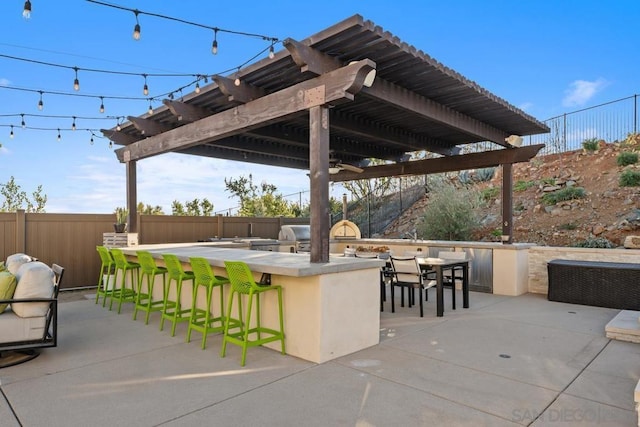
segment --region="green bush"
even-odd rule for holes
[[[585,139],[582,143],[583,148],[588,151],[596,151],[599,147],[599,140],[596,138],[591,138],[589,139]]]
[[[600,237],[596,238],[592,237],[585,240],[574,245],[574,247],[591,248],[613,248],[616,246],[612,242],[605,238]]]
[[[418,236],[425,239],[442,240],[470,240],[474,231],[479,228],[480,222],[477,212],[482,203],[481,197],[477,191],[469,188],[456,188],[453,184],[445,183],[433,190],[428,204],[425,209],[421,223],[417,226]]]
[[[491,167],[487,168],[477,169],[475,176],[477,181],[482,182],[486,181],[490,181],[493,177],[495,173],[496,168],[494,167]]]
[[[519,192],[524,191],[533,186],[535,186],[535,181],[528,181],[518,180],[515,184],[513,188],[514,192]]]
[[[584,188],[580,187],[565,187],[565,188],[552,192],[544,194],[542,197],[542,201],[547,205],[553,205],[561,201],[573,200],[585,197],[585,192]]]
[[[626,170],[622,172],[619,178],[619,185],[622,187],[631,187],[640,186],[640,172],[633,170]]]
[[[638,154],[635,152],[624,151],[626,152],[621,152],[617,157],[616,161],[618,166],[625,166],[637,163],[638,161]]]
[[[500,192],[500,188],[494,187],[490,187],[483,189],[481,192],[481,196],[484,201],[488,201],[495,198]]]

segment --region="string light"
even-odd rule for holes
[[[75,75],[75,77],[73,87],[75,91],[79,91],[80,87],[79,81],[78,78],[78,67],[74,67]]]
[[[217,37],[218,29],[216,28],[214,28],[214,39],[212,45],[212,53],[215,55],[217,55],[218,51],[218,44]]]
[[[11,125],[10,138],[12,139],[14,138],[13,125]]]
[[[25,2],[22,14],[25,19],[29,19],[31,15],[31,10],[32,10],[31,6],[31,2],[29,0],[25,1]]]
[[[272,43],[269,48],[269,52],[268,56],[271,60],[272,59],[275,57],[274,47],[273,43]]]
[[[143,93],[145,96],[149,94],[149,91],[147,83],[147,74],[144,74],[142,75],[144,79]]]
[[[104,97],[101,96],[100,98],[101,100],[101,104],[99,109],[100,113],[104,113],[105,109],[104,104]]]
[[[112,149],[113,147],[113,143],[110,139],[109,144],[109,149]]]
[[[76,130],[76,118],[74,115],[71,129],[74,131]]]
[[[40,97],[38,104],[38,108],[39,110],[43,110],[43,106],[44,106],[42,98],[43,92],[44,91],[39,91]]]
[[[121,131],[120,118],[118,118],[117,121],[116,129],[117,131]]]
[[[198,94],[201,92],[200,86],[198,82],[196,82],[195,89],[195,93]]]
[[[234,81],[235,86],[240,86],[241,82],[239,76],[240,75],[237,75],[236,79]],[[240,67],[238,67],[237,70],[237,74],[239,74],[240,70]]]
[[[90,139],[90,145],[94,145],[94,143],[93,132],[92,135]]]
[[[58,130],[57,140],[60,141],[61,139],[60,129],[58,127],[57,132]]]
[[[137,9],[133,11],[135,15],[136,23],[135,28],[134,26],[133,36],[134,40],[138,41],[140,39],[141,33],[141,28],[139,24],[138,17],[139,12]]]
[[[151,115],[153,114],[153,110],[151,102],[153,100],[149,99],[149,105],[148,114]]]
[[[26,125],[24,118],[24,114],[21,114],[21,126],[23,129],[27,126]]]

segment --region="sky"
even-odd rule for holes
[[[131,37],[136,20],[134,13],[82,0],[33,0],[31,17],[22,17],[23,0],[1,0],[0,9],[0,184],[6,184],[11,177],[30,195],[40,184],[48,199],[45,211],[55,213],[111,213],[127,199],[125,170],[112,149],[99,130],[114,128],[119,117],[143,115],[149,107],[149,100],[193,82],[190,76],[148,77],[149,96],[143,96],[144,74],[227,75],[270,45],[264,39],[218,32],[218,55],[211,54],[213,30],[143,14],[138,16],[141,29],[140,41]],[[640,16],[640,1],[552,0],[449,0],[380,0],[268,1],[231,2],[132,0],[114,0],[111,4],[227,30],[301,40],[357,13],[539,120],[640,93],[640,66],[638,20]],[[176,154],[167,154],[137,162],[138,202],[160,207],[170,215],[172,202],[207,198],[219,214],[236,208],[239,202],[225,188],[224,180],[253,176],[254,183],[268,182],[295,201],[308,202],[309,181],[304,171]],[[337,198],[345,191],[337,184],[330,192]],[[76,66],[81,89],[73,90]],[[42,90],[43,110],[37,108]],[[75,116],[77,131],[70,130]],[[151,106],[161,106],[160,96]],[[276,51],[284,49],[278,41]],[[182,92],[190,93],[193,85]]]

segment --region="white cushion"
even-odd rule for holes
[[[32,257],[22,253],[16,253],[7,257],[6,264],[6,268],[11,274],[15,275],[20,267],[24,264],[33,261]]]
[[[39,298],[50,298],[53,296],[54,284],[54,274],[52,269],[42,262],[36,261],[23,264],[15,275],[18,282],[14,295],[14,299]],[[13,303],[11,308],[14,313],[20,317],[36,317],[45,315],[49,307],[49,303]]]
[[[7,311],[0,316],[0,343],[10,343],[18,341],[35,340],[42,339],[44,335],[46,317],[40,317],[24,318],[16,316],[9,308]]]

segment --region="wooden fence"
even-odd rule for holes
[[[35,257],[47,264],[56,263],[66,268],[62,288],[96,286],[100,265],[100,260],[95,247],[103,243],[103,232],[113,232],[114,214],[70,214],[26,213],[22,211],[7,213],[0,213],[0,260],[5,260],[8,255],[19,252],[25,253]],[[152,215],[140,215],[138,219],[138,236],[139,244],[194,242],[212,237],[257,237],[277,239],[280,226],[284,224],[309,224],[309,218],[256,218],[220,216],[202,217]]]

